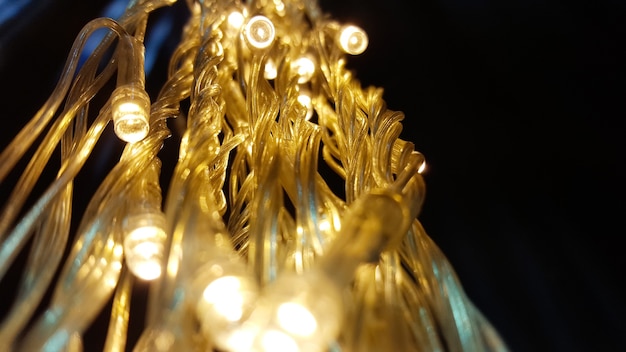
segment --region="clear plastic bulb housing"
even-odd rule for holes
[[[292,62],[291,67],[295,72],[298,76],[298,83],[304,83],[308,82],[312,78],[316,71],[316,64],[314,59],[310,55],[306,55],[300,57]]]
[[[256,335],[250,350],[266,352],[284,351],[303,352],[323,352],[328,350],[328,346],[337,338],[343,321],[343,305],[342,296],[338,287],[322,273],[317,271],[310,271],[302,275],[292,274],[283,274],[267,287],[262,298],[262,302],[251,315],[248,321],[256,330]]]
[[[368,45],[368,37],[365,31],[359,27],[352,25],[347,25],[342,27],[339,33],[338,42],[339,46],[347,53],[353,55],[358,55],[364,52]]]
[[[203,331],[218,347],[228,350],[232,350],[231,345],[241,342],[242,336],[239,329],[241,322],[247,318],[255,303],[258,296],[259,287],[257,282],[252,275],[249,275],[242,264],[225,259],[204,266],[199,270],[194,283],[195,291],[199,292],[195,309]]]
[[[247,23],[244,29],[244,38],[250,47],[256,49],[264,49],[269,47],[273,42],[275,38],[275,28],[271,20],[264,16],[258,15],[251,18]]]
[[[131,216],[127,219],[124,227],[126,232],[124,243],[124,251],[126,263],[133,274],[139,278],[148,281],[156,279],[160,277],[162,272],[162,261],[164,253],[164,243],[166,239],[165,224],[165,216],[161,213],[150,213]]]
[[[114,130],[117,136],[122,140],[129,143],[134,143],[142,140],[148,135],[149,129],[150,103],[150,99],[145,90],[133,85],[127,85],[116,88],[113,94],[111,104],[114,126]]]

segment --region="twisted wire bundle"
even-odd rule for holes
[[[386,108],[382,88],[364,88],[345,66],[351,48],[341,47],[340,36],[349,27],[330,18],[312,1],[189,1],[190,15],[179,44],[171,57],[167,80],[149,106],[145,138],[128,142],[117,163],[94,193],[75,234],[71,234],[73,182],[110,122],[120,131],[116,109],[143,97],[143,38],[151,12],[173,1],[133,1],[119,20],[100,18],[87,24],[76,39],[59,84],[45,104],[0,156],[0,180],[4,180],[41,133],[46,132],[4,207],[0,219],[0,274],[4,275],[20,251],[30,251],[15,301],[0,327],[0,343],[9,350],[82,350],[81,336],[112,298],[111,316],[104,351],[203,350],[268,351],[506,351],[495,330],[466,297],[451,265],[426,233],[417,219],[426,189],[419,171],[425,160],[411,142],[400,139],[404,114]],[[154,273],[144,332],[134,347],[126,344],[133,284],[142,263]],[[176,166],[163,196],[159,182],[160,152],[169,135],[168,118],[187,121]],[[57,177],[27,210],[22,208],[55,149],[62,155]],[[103,27],[110,32],[80,68],[77,59],[88,37]],[[162,228],[153,244],[131,237],[128,227],[136,222]],[[93,97],[104,94],[112,97],[94,114]],[[36,311],[49,288],[53,293],[42,315]],[[340,190],[329,182],[331,171],[344,181]],[[149,254],[133,259],[139,248],[150,248]],[[352,45],[362,44],[363,34],[358,31]],[[238,13],[241,23],[234,25],[230,13]],[[142,260],[155,259],[157,263],[149,265]]]

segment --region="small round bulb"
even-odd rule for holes
[[[316,65],[314,59],[310,55],[306,55],[300,57],[291,63],[291,68],[295,71],[298,76],[298,83],[305,83],[309,81],[313,76],[316,70]]]
[[[280,351],[311,352],[325,351],[331,342],[338,337],[342,323],[344,311],[341,292],[340,288],[323,273],[312,270],[303,274],[287,273],[280,276],[264,289],[263,296],[258,301],[263,303],[258,305],[247,321],[254,329],[255,339],[250,350],[266,352]]]
[[[273,24],[270,19],[264,16],[258,15],[251,18],[246,25],[244,29],[244,37],[246,41],[252,48],[259,49],[264,49],[269,47],[273,42],[275,38],[275,29]]]
[[[117,136],[124,141],[130,143],[134,143],[142,140],[148,135],[149,129],[150,101],[148,94],[142,89],[132,85],[125,85],[114,90],[111,104],[114,126],[114,130]]]
[[[298,96],[297,100],[301,105],[307,109],[306,115],[305,116],[305,120],[310,120],[313,114],[313,107],[312,100],[310,96],[304,92],[300,92]]]
[[[276,64],[272,58],[268,58],[265,65],[264,70],[264,78],[268,80],[272,80],[276,78],[277,76],[277,68]]]
[[[358,55],[364,52],[368,45],[368,38],[366,32],[362,29],[356,26],[352,25],[345,25],[340,31],[338,39],[338,43],[342,50],[349,54],[354,55]]]
[[[276,330],[270,330],[263,333],[261,337],[260,343],[262,347],[262,351],[265,352],[281,351],[282,352],[299,352],[300,350],[295,340],[287,334],[283,332]]]
[[[242,322],[249,314],[258,296],[259,287],[253,276],[248,274],[244,265],[225,259],[221,261],[217,261],[199,268],[193,284],[197,293],[197,297],[195,309],[203,331],[214,342],[217,347],[232,351],[233,345],[240,345],[245,342],[241,339],[246,335],[239,328]]]
[[[311,336],[317,329],[317,321],[311,312],[301,304],[292,302],[287,302],[280,305],[277,310],[277,319],[281,328],[290,333],[300,336]]]
[[[126,233],[124,241],[124,252],[127,265],[133,274],[141,279],[149,281],[159,278],[162,272],[162,260],[164,253],[164,244],[166,237],[165,228],[165,216],[161,213],[156,214],[144,214],[131,216],[126,221],[124,226]]]
[[[242,26],[244,21],[244,16],[240,11],[234,10],[228,15],[227,20],[229,30],[235,30],[239,31]]]

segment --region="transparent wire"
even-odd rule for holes
[[[4,179],[48,125],[47,130],[0,215],[0,278],[31,239],[30,253],[13,307],[0,326],[0,340],[8,350],[82,349],[81,336],[112,299],[105,350],[165,351],[172,350],[274,350],[279,346],[300,351],[507,351],[495,329],[467,297],[451,265],[418,221],[426,187],[420,173],[425,161],[412,142],[400,139],[404,114],[387,108],[382,88],[363,87],[346,65],[347,54],[335,41],[343,25],[322,13],[316,1],[188,1],[188,20],[177,47],[171,55],[166,80],[149,106],[149,131],[145,139],[126,144],[116,165],[111,168],[79,218],[76,232],[70,233],[75,180],[113,117],[117,87],[144,89],[143,42],[152,12],[175,1],[131,1],[118,21],[99,19],[89,23],[77,36],[58,84],[46,103],[0,156],[0,181]],[[136,346],[128,346],[127,334],[133,286],[123,247],[125,221],[139,210],[156,209],[161,201],[166,220],[162,274],[150,287],[145,328]],[[165,197],[145,193],[145,174],[155,165],[170,133],[167,119],[185,119],[175,167],[169,176]],[[53,152],[60,147],[62,157],[55,181],[23,212],[31,190],[42,175]],[[110,31],[79,70],[78,57],[87,38],[100,27]],[[111,94],[106,85],[113,80],[116,88],[96,115],[93,111],[95,95]],[[254,34],[270,41],[258,43],[245,36],[250,19],[263,21]],[[316,64],[304,80],[294,65],[302,56]],[[32,316],[49,288],[53,292],[42,316]],[[302,93],[310,98],[312,110],[297,99]],[[219,296],[214,287],[223,287],[232,297]],[[240,22],[228,22],[230,12],[236,11]],[[54,273],[64,263],[56,281]],[[268,66],[276,71],[265,75]],[[144,206],[150,197],[155,204]]]

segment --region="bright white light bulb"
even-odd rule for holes
[[[310,55],[306,55],[300,57],[291,63],[291,68],[295,71],[298,76],[298,83],[305,83],[309,81],[313,76],[316,70],[316,65],[314,59]]]
[[[244,322],[241,327],[232,330],[232,331],[225,339],[225,344],[223,347],[225,350],[235,352],[250,352],[252,349],[252,345],[256,336],[257,330],[254,326],[249,326],[251,325]]]
[[[424,163],[423,161],[419,167],[417,172],[420,174],[421,174],[425,171],[426,167],[426,163],[424,160]]]
[[[269,330],[264,333],[261,338],[261,345],[263,349],[263,352],[297,352],[300,350],[296,342],[288,335],[280,331],[274,330]]]
[[[264,72],[264,78],[270,80],[274,80],[277,76],[277,67],[273,59],[269,57],[265,65]]]
[[[235,30],[239,30],[242,26],[244,22],[244,17],[242,13],[238,11],[232,11],[228,16],[227,21],[229,29]]]
[[[323,273],[316,270],[310,270],[302,274],[285,273],[264,288],[263,297],[258,301],[263,303],[257,306],[246,322],[255,328],[256,337],[250,350],[268,352],[281,351],[316,352],[325,351],[331,342],[338,337],[343,318],[343,311],[341,290]]]
[[[224,277],[221,277],[210,283],[203,292],[203,298],[207,304],[212,305],[213,309],[227,320],[233,322],[239,321],[243,314],[244,297],[240,291],[241,286],[241,282],[237,277],[229,276]]]
[[[298,97],[297,100],[299,103],[307,109],[307,112],[305,116],[305,120],[309,121],[313,114],[313,106],[311,97],[307,94],[303,92],[301,92]]]
[[[368,39],[367,35],[364,30],[356,26],[352,25],[346,25],[341,29],[338,40],[340,47],[347,53],[353,55],[358,55],[364,52],[368,45]]]
[[[246,319],[258,296],[258,284],[252,275],[248,274],[245,268],[241,263],[233,262],[229,259],[224,259],[205,265],[198,269],[193,285],[197,290],[196,313],[201,325],[202,330],[213,343],[218,347],[225,350],[234,351],[244,350],[249,351],[245,346],[249,346],[252,342],[251,332],[241,330],[242,321]],[[242,339],[247,336],[246,340]]]
[[[282,329],[290,333],[301,336],[310,336],[317,330],[317,322],[315,318],[309,310],[303,306],[296,303],[288,302],[280,305],[277,311],[277,320]]]
[[[275,36],[275,29],[271,20],[264,16],[258,15],[251,18],[246,25],[244,31],[244,37],[246,41],[252,48],[261,49],[267,48],[273,43]]]
[[[128,231],[124,240],[124,252],[126,263],[133,274],[144,280],[153,280],[159,278],[162,272],[162,260],[164,252],[164,244],[166,237],[164,229],[165,218],[161,218],[163,214],[146,214],[134,216],[126,220],[125,229]]]
[[[111,104],[114,126],[114,130],[117,136],[124,141],[130,143],[134,143],[142,140],[148,135],[149,129],[150,99],[144,90],[132,85],[117,87],[113,94]]]

